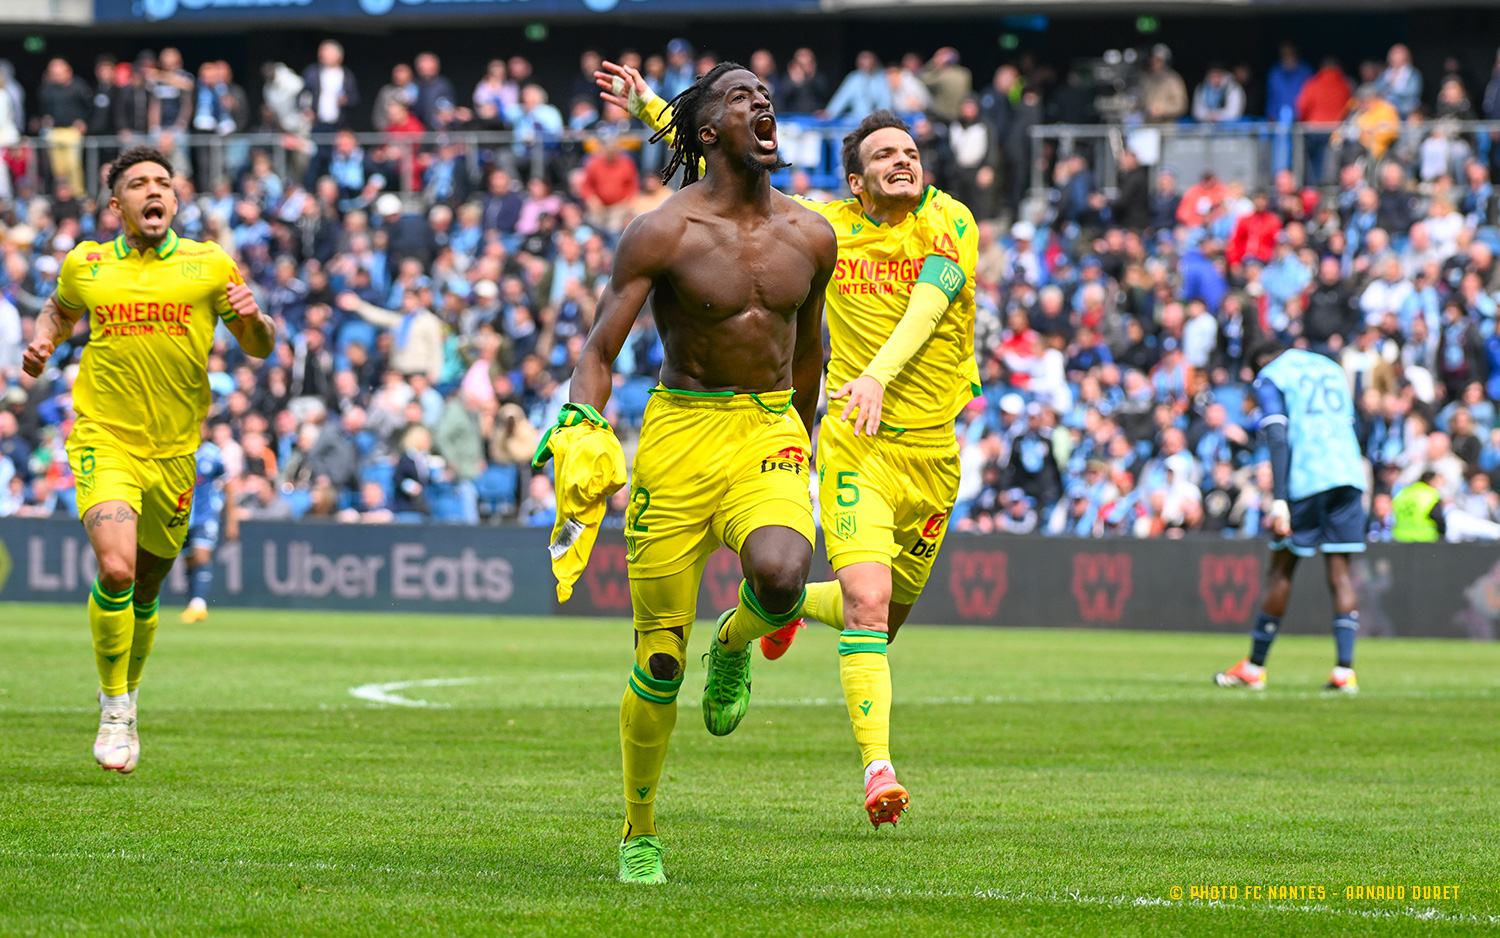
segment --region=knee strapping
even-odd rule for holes
[[[674,702],[683,679],[687,639],[686,629],[681,637],[672,630],[660,629],[638,633],[634,666],[629,683],[630,688],[639,696],[649,702],[666,705]]]

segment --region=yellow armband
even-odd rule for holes
[[[931,338],[938,323],[967,279],[957,263],[942,255],[931,255],[925,261],[917,282],[913,285],[907,309],[896,327],[861,375],[876,378],[884,388],[899,373],[922,346]]]

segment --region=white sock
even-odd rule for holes
[[[864,776],[866,784],[876,774],[883,770],[894,771],[892,763],[889,760],[877,759],[872,761],[866,766]]]
[[[1258,674],[1264,671],[1264,665],[1257,665],[1247,660],[1246,662],[1246,666],[1250,673],[1254,674]]]
[[[137,689],[131,690],[126,693],[129,701],[129,706],[133,708],[136,707],[137,703],[138,687]]]
[[[127,709],[132,706],[133,702],[129,693],[118,695],[109,695],[101,693],[100,697],[101,701],[101,709]]]
[[[189,608],[206,609],[206,600],[200,597],[195,597],[190,600]]]
[[[1346,680],[1354,674],[1354,670],[1351,668],[1339,667],[1336,666],[1333,670],[1333,676],[1339,680]]]

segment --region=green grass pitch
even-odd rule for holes
[[[670,884],[629,888],[613,881],[621,816],[617,711],[631,657],[627,622],[216,611],[207,623],[183,627],[167,609],[141,697],[143,760],[133,777],[101,772],[92,762],[94,672],[82,607],[0,606],[0,935],[844,935],[857,937],[933,935],[1451,935],[1500,933],[1500,645],[1408,640],[1363,642],[1358,660],[1361,696],[1324,698],[1332,639],[1285,637],[1277,643],[1266,693],[1219,691],[1209,677],[1245,651],[1240,636],[911,627],[893,646],[894,751],[914,804],[899,829],[872,830],[863,816],[859,766],[837,681],[835,634],[814,624],[781,662],[756,661],[751,715],[730,738],[709,737],[697,709],[708,626],[699,625],[658,807]],[[1349,893],[1358,886],[1405,890],[1405,897]],[[355,688],[409,702],[377,704],[350,693]]]

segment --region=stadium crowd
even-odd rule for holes
[[[1349,80],[1335,61],[1311,68],[1290,45],[1260,79],[1247,66],[1210,68],[1191,96],[1164,46],[1149,51],[1136,100],[1139,121],[1285,119],[1327,122],[1329,134],[1309,139],[1307,180],[1283,167],[1265,192],[1214,177],[1180,180],[1123,153],[1118,188],[1104,193],[1085,154],[1033,153],[1029,128],[1041,122],[1095,122],[1092,91],[1023,55],[979,86],[951,47],[886,63],[865,51],[842,81],[831,81],[807,48],[780,65],[763,49],[747,59],[785,114],[836,127],[882,106],[909,115],[929,181],[967,202],[981,221],[976,338],[984,391],[958,417],[963,479],[953,529],[1100,536],[1260,535],[1271,496],[1246,352],[1265,336],[1331,356],[1342,365],[1358,400],[1358,433],[1371,469],[1370,537],[1390,537],[1392,495],[1432,470],[1456,536],[1500,536],[1500,314],[1500,236],[1488,134],[1461,134],[1450,119],[1500,116],[1500,68],[1485,86],[1452,67],[1426,82],[1402,45]],[[224,453],[241,517],[553,524],[551,480],[528,468],[540,431],[556,419],[623,226],[672,194],[654,175],[662,156],[633,118],[599,99],[592,74],[601,57],[587,51],[567,88],[542,89],[523,56],[495,60],[473,86],[447,76],[432,52],[393,66],[388,83],[366,98],[331,40],[304,69],[268,62],[261,75],[259,115],[225,62],[203,62],[193,74],[173,48],[125,62],[101,56],[89,82],[55,59],[39,89],[23,89],[0,62],[0,517],[70,512],[72,481],[63,448],[86,324],[37,381],[20,373],[20,353],[66,254],[79,241],[113,239],[119,225],[85,178],[78,143],[87,134],[154,143],[174,161],[182,236],[219,241],[239,263],[282,335],[269,361],[246,360],[223,334],[209,363],[215,403],[205,433]],[[650,315],[639,319],[618,360],[609,417],[630,448],[663,355]],[[717,61],[679,38],[658,55],[620,54],[669,99]],[[424,135],[467,130],[509,130],[514,141],[471,153],[461,138]],[[270,153],[235,136],[249,130],[277,134],[289,168],[279,174]],[[782,142],[790,157],[823,141],[787,120]],[[202,137],[222,137],[225,175],[210,178]],[[807,172],[793,171],[785,185],[796,193],[831,198]],[[1045,164],[1047,199],[1026,198],[1034,160]],[[373,146],[348,130],[368,125],[385,135]]]

